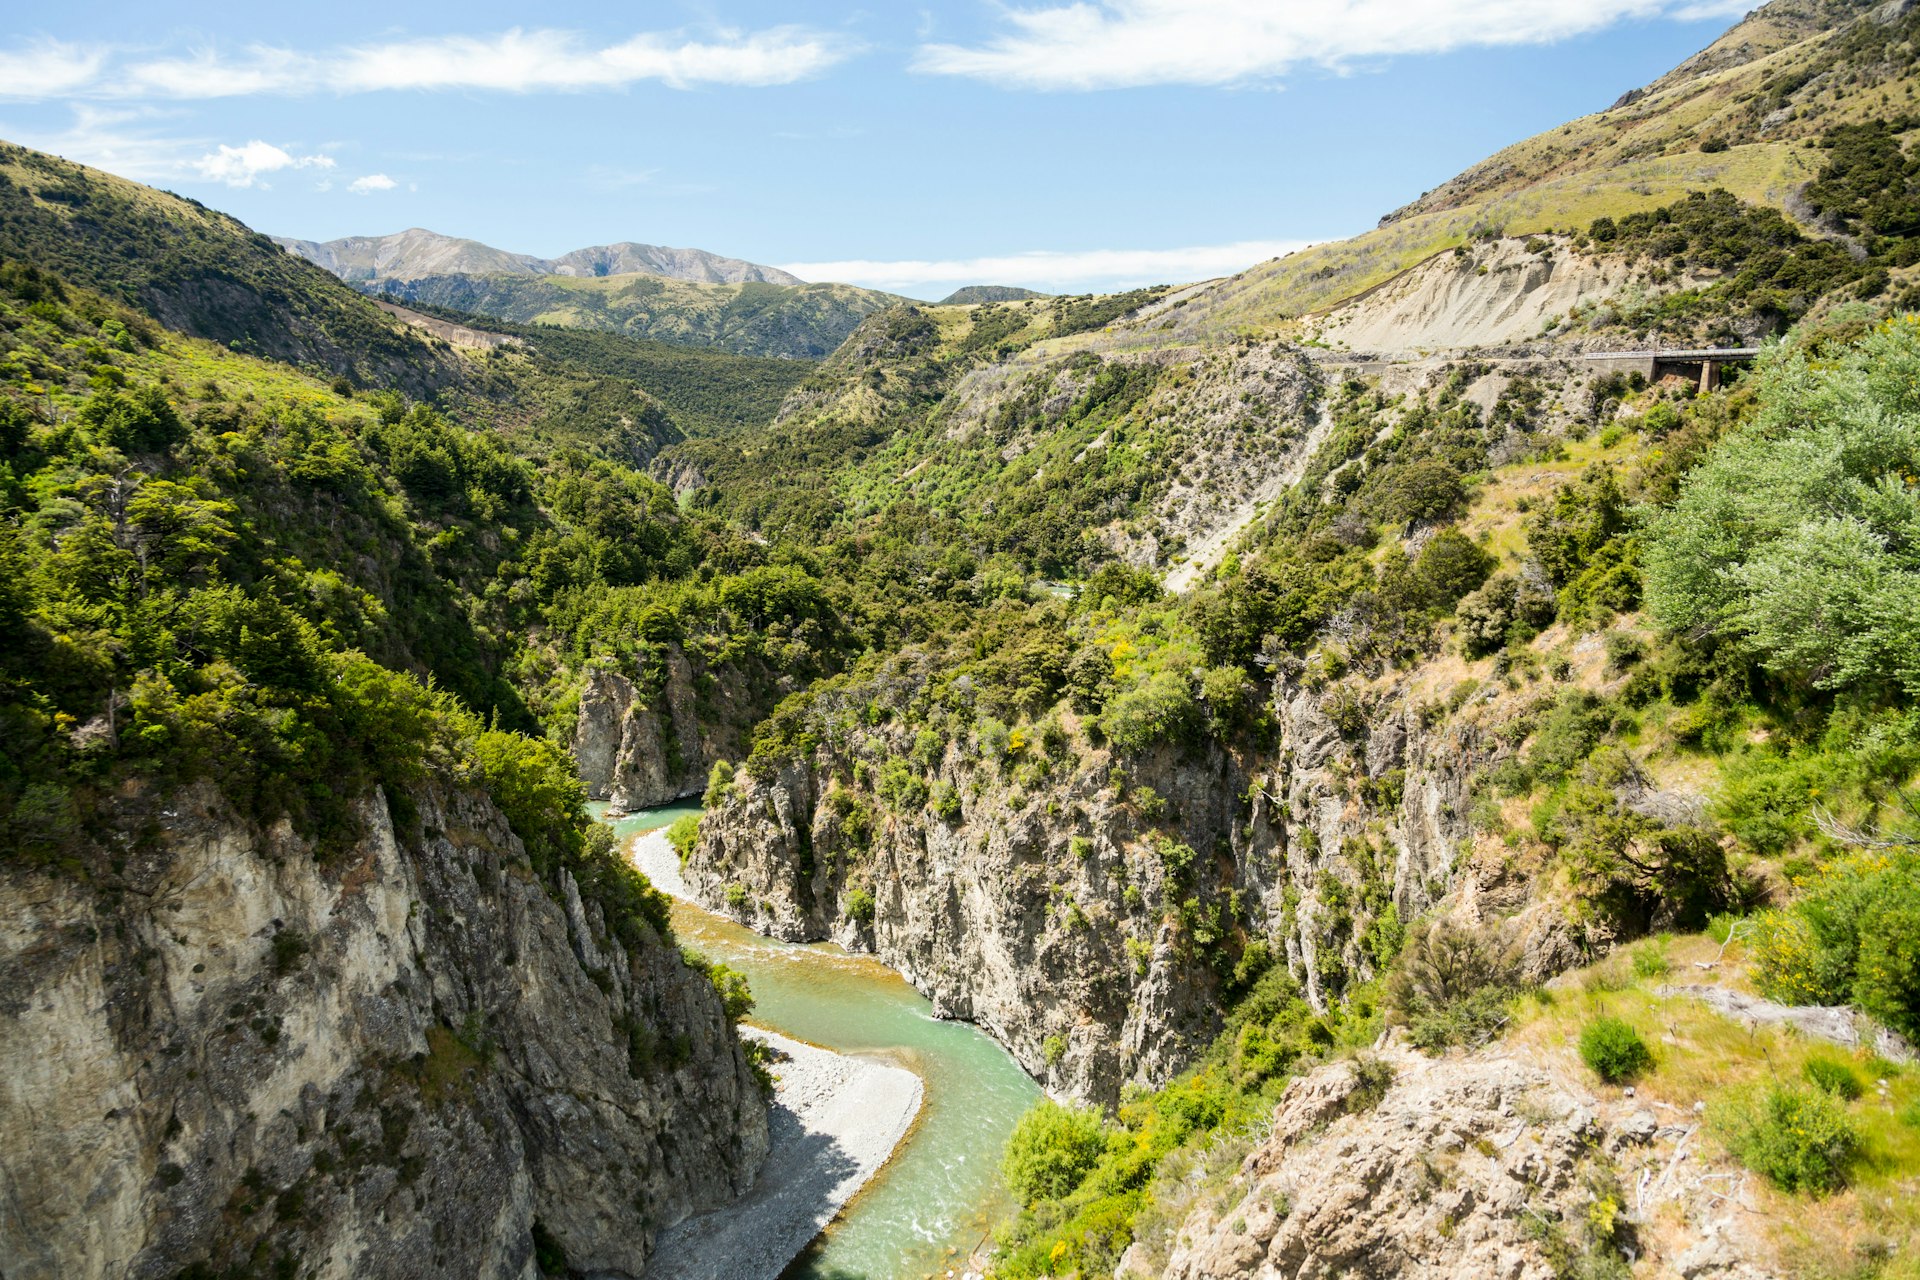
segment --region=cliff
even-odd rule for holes
[[[701,792],[714,761],[740,755],[747,731],[794,682],[764,668],[751,676],[734,666],[696,669],[680,646],[667,647],[656,689],[621,672],[596,667],[586,672],[579,699],[572,754],[591,798],[608,800],[616,811],[631,811],[662,805]]]
[[[520,842],[491,801],[447,785],[420,788],[395,819],[378,796],[359,805],[363,838],[324,864],[288,828],[252,829],[203,784],[167,797],[126,791],[114,806],[112,842],[86,870],[10,865],[0,872],[0,1108],[0,1252],[13,1279],[225,1274],[530,1277],[559,1263],[588,1274],[639,1276],[661,1229],[747,1189],[766,1150],[766,1105],[710,982],[656,935],[628,948],[562,870],[555,891],[535,877]]]

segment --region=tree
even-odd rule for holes
[[[1010,1138],[1003,1159],[1003,1171],[1008,1184],[1025,1207],[1046,1199],[1059,1199],[1073,1192],[1091,1171],[1105,1150],[1106,1138],[1099,1114],[1090,1108],[1062,1106],[1050,1100],[1038,1103],[1023,1115]]]
[[[1908,317],[1890,322],[1818,368],[1798,353],[1771,360],[1760,374],[1761,411],[1750,422],[1721,441],[1682,486],[1678,501],[1649,524],[1644,555],[1648,608],[1663,625],[1675,631],[1735,638],[1769,670],[1815,687],[1920,690],[1920,643],[1911,621],[1920,614],[1920,424],[1920,320]]]

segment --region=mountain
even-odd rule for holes
[[[694,249],[672,248],[628,242],[577,249],[552,260],[500,250],[475,241],[415,228],[384,236],[356,236],[321,242],[275,236],[275,243],[353,283],[409,282],[448,274],[598,276],[642,273],[707,284],[767,283],[794,286],[804,282],[782,270]]]
[[[370,384],[379,382],[426,394],[464,379],[469,370],[327,274],[284,252],[234,219],[197,203],[25,148],[0,142],[0,256],[39,265],[137,308],[181,332],[291,363],[306,364]]]
[[[1774,0],[1752,12],[1707,49],[1644,88],[1627,92],[1611,107],[1516,143],[1382,218],[1380,227],[1350,239],[1309,248],[1193,290],[1175,316],[1169,342],[1241,332],[1285,332],[1292,321],[1350,300],[1437,255],[1491,237],[1522,238],[1658,209],[1695,190],[1723,189],[1740,198],[1803,216],[1795,198],[1821,165],[1823,143],[1841,126],[1899,119],[1912,110],[1903,90],[1913,82],[1916,53],[1908,37],[1914,14],[1906,0]]]
[[[748,356],[820,360],[837,348],[864,318],[907,301],[893,294],[841,284],[703,284],[646,274],[560,276],[451,274],[364,284],[366,290],[408,305],[436,306],[520,324],[554,325],[611,332],[635,338],[709,347]]]
[[[1105,1113],[1042,1107],[1014,1135],[1006,1166],[1025,1209],[998,1235],[998,1276],[1334,1274],[1364,1259],[1383,1275],[1479,1274],[1507,1255],[1537,1275],[1890,1273],[1882,1238],[1920,1247],[1920,1222],[1827,1193],[1905,1205],[1918,1081],[1881,1105],[1868,1047],[1920,1026],[1920,914],[1916,754],[1877,768],[1879,733],[1911,745],[1920,666],[1907,639],[1914,601],[1920,277],[1920,6],[1783,2],[1760,9],[1707,51],[1606,111],[1510,148],[1358,236],[1218,281],[1114,297],[898,308],[869,319],[759,428],[664,450],[685,505],[785,540],[848,548],[922,625],[785,702],[716,784],[682,867],[703,903],[762,933],[870,949],[947,1009],[988,1025],[1034,1078]],[[1699,372],[1592,362],[1596,351],[1778,344],[1715,390]],[[1627,1207],[1678,1163],[1699,1162],[1670,1205]],[[1716,1184],[1749,1187],[1756,1212],[1721,1232]],[[1776,1151],[1810,1149],[1800,1107],[1835,1141],[1800,1174]],[[1484,1190],[1460,1199],[1462,1140],[1493,1161]],[[1563,1171],[1548,1185],[1509,1175],[1547,1160]],[[1809,1004],[1852,1005],[1823,1033]],[[1899,1173],[1861,1153],[1900,1143]]]
[[[1043,293],[1014,286],[994,285],[975,285],[959,288],[942,300],[939,305],[968,305],[986,303],[1033,300],[1050,296]]]

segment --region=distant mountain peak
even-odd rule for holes
[[[700,283],[719,284],[760,283],[796,285],[804,282],[784,270],[699,250],[627,242],[577,249],[553,260],[501,250],[470,239],[449,236],[415,226],[389,235],[350,236],[322,242],[274,236],[279,245],[353,283],[407,282],[448,275],[602,276],[641,273]]]

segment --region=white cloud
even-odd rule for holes
[[[76,91],[95,81],[106,58],[105,50],[52,40],[41,40],[28,44],[20,51],[0,52],[0,98],[35,100],[57,97]]]
[[[1338,68],[1369,57],[1439,53],[1465,47],[1545,43],[1587,33],[1627,20],[1666,17],[1696,18],[1733,12],[1719,0],[1082,0],[1069,4],[1005,10],[1005,29],[981,45],[929,44],[921,46],[912,65],[921,72],[972,77],[1020,88],[1082,90],[1158,84],[1229,85],[1270,80],[1304,64]]]
[[[234,187],[250,187],[261,184],[259,179],[264,175],[292,169],[316,168],[331,169],[335,162],[330,156],[316,154],[296,157],[280,147],[255,138],[238,148],[222,144],[213,152],[203,155],[192,163],[192,168],[202,177]]]
[[[1306,247],[1308,241],[1243,241],[1230,244],[1163,249],[1060,251],[1039,251],[956,260],[849,260],[782,264],[784,269],[804,279],[851,283],[916,296],[943,295],[956,287],[972,284],[1013,285],[1054,292],[1128,288],[1157,283],[1182,283],[1236,273],[1256,263]]]
[[[439,36],[346,46],[315,52],[258,44],[230,53],[210,47],[175,56],[146,57],[123,51],[46,42],[0,54],[0,97],[30,100],[76,96],[147,99],[198,100],[271,94],[360,93],[393,90],[467,90],[523,93],[614,89],[648,80],[683,89],[702,85],[765,86],[791,83],[820,73],[856,51],[850,41],[786,24],[750,33],[728,28],[704,38],[668,33],[642,33],[615,43],[594,42],[567,30],[514,28],[495,34]]]
[[[347,189],[352,194],[363,195],[381,191],[394,190],[398,184],[394,179],[383,173],[374,173],[357,178],[349,183]]]
[[[300,169],[329,170],[335,165],[332,157],[323,153],[298,154],[258,139],[235,146],[204,137],[172,136],[156,130],[178,113],[148,106],[106,107],[81,103],[74,105],[72,126],[60,132],[6,131],[18,143],[146,183],[210,181],[241,187],[260,185],[261,175]]]

